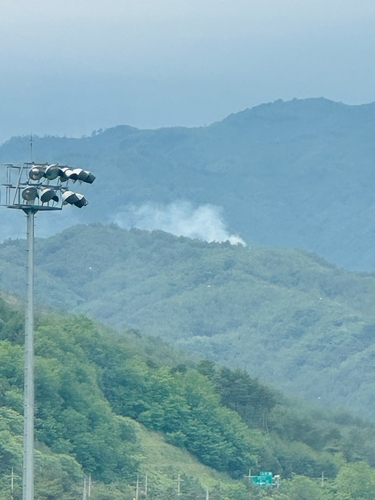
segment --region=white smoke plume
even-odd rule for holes
[[[239,236],[228,233],[225,226],[222,215],[222,208],[214,205],[205,204],[195,208],[188,202],[175,202],[167,205],[159,205],[152,203],[143,204],[141,206],[129,205],[125,207],[115,216],[114,221],[118,226],[126,229],[135,228],[147,230],[161,230],[175,235],[198,239],[209,242],[224,242],[228,241],[234,245],[240,244],[246,247],[246,244]]]

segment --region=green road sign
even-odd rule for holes
[[[254,485],[260,486],[262,487],[273,486],[273,476],[272,472],[266,471],[261,471],[258,476],[251,476],[251,480]]]

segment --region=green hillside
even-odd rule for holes
[[[41,315],[36,323],[36,500],[77,500],[82,498],[83,477],[91,474],[93,500],[132,500],[138,476],[140,498],[144,498],[147,477],[147,498],[154,500],[170,499],[191,500],[206,496],[207,489],[215,500],[248,500],[262,497],[262,491],[251,484],[246,476],[250,468],[254,476],[261,470],[269,470],[282,476],[281,486],[268,491],[268,495],[278,500],[294,500],[303,490],[317,500],[328,498],[340,500],[347,491],[355,491],[357,498],[370,499],[369,492],[375,480],[374,425],[342,412],[329,413],[290,401],[241,370],[221,368],[208,361],[181,363],[179,353],[157,341],[133,332],[118,336],[82,316],[59,315]],[[0,302],[0,497],[10,500],[10,474],[13,467],[15,477],[14,500],[21,499],[20,478],[22,468],[22,422],[23,318],[17,307],[10,306],[6,295]],[[158,362],[163,350],[169,361],[168,365]],[[355,478],[366,477],[366,484],[356,483]],[[320,484],[324,472],[324,489]]]
[[[88,211],[78,213],[66,208],[65,213],[39,220],[45,235],[78,222],[112,222],[118,219],[129,226],[139,223],[134,211],[145,204],[174,213],[173,202],[190,202],[193,209],[208,204],[223,208],[223,216],[231,232],[237,232],[249,245],[300,248],[315,252],[345,267],[360,270],[373,270],[375,266],[374,198],[375,178],[373,166],[375,154],[373,135],[375,123],[375,104],[350,106],[321,99],[294,100],[289,102],[278,101],[238,113],[208,127],[141,130],[126,126],[115,127],[93,136],[80,139],[50,137],[36,138],[33,148],[35,161],[48,161],[91,169],[97,176],[97,182],[85,193],[91,203]],[[0,163],[29,161],[29,137],[10,139],[0,147]],[[16,214],[1,213],[1,238],[22,234]]]
[[[375,278],[369,274],[358,274],[340,269],[313,254],[296,250],[255,248],[203,242],[175,237],[162,232],[126,231],[117,227],[95,224],[71,228],[49,239],[38,239],[36,243],[36,297],[40,305],[88,314],[92,317],[113,325],[120,331],[131,329],[162,338],[176,347],[235,368],[245,369],[248,373],[293,395],[319,405],[346,408],[371,418],[375,417],[373,401],[375,320],[374,314]],[[8,240],[0,246],[0,282],[5,289],[23,295],[25,288],[25,245],[23,241]]]

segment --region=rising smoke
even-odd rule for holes
[[[195,209],[190,202],[175,202],[167,205],[159,205],[151,203],[144,204],[140,206],[130,205],[125,207],[115,216],[114,221],[118,226],[126,229],[135,228],[147,230],[162,230],[178,236],[182,236],[199,239],[209,242],[223,242],[228,241],[234,245],[240,244],[246,246],[245,242],[237,235],[229,234],[226,229],[222,214],[222,208],[214,205],[202,205]]]

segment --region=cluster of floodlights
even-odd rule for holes
[[[81,208],[88,204],[86,198],[81,194],[71,191],[68,186],[68,181],[81,182],[92,184],[96,177],[89,171],[78,168],[74,169],[67,166],[61,166],[57,164],[38,164],[33,162],[31,163],[24,163],[22,167],[18,167],[12,164],[7,165],[8,171],[7,194],[7,199],[6,204],[9,206],[23,208],[23,205],[36,207],[34,209],[57,209],[64,205],[69,204]],[[17,174],[17,183],[12,182],[12,172]]]

